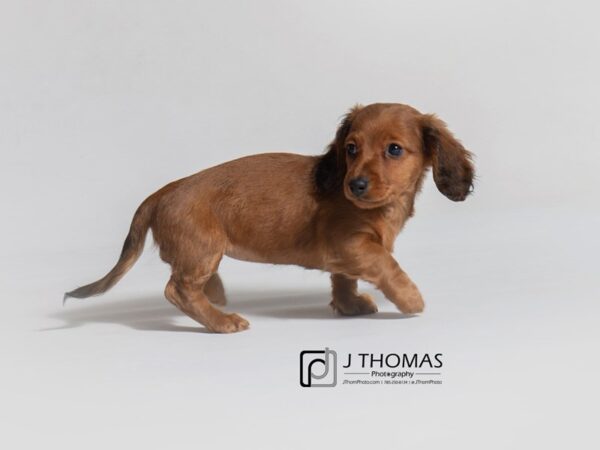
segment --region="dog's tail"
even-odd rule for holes
[[[119,260],[111,271],[99,280],[76,289],[70,292],[65,293],[63,300],[63,305],[68,297],[79,298],[85,298],[102,294],[114,286],[126,273],[135,263],[143,251],[145,240],[150,223],[157,201],[157,195],[155,194],[146,199],[138,208],[133,217],[129,232],[125,240]]]

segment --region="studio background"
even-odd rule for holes
[[[0,439],[17,449],[43,444],[50,448],[103,447],[115,442],[149,448],[205,445],[265,447],[276,441],[288,448],[398,444],[410,447],[520,448],[545,445],[595,447],[593,406],[598,402],[598,263],[600,214],[598,200],[600,78],[598,8],[593,2],[519,1],[161,1],[1,0],[0,5],[0,196],[2,208],[1,339],[3,397],[0,418],[7,428]],[[115,263],[135,209],[144,198],[168,182],[235,157],[273,150],[319,155],[331,140],[341,116],[355,103],[405,102],[424,112],[437,113],[476,156],[477,178],[474,195],[463,203],[453,203],[438,193],[430,175],[416,204],[416,215],[397,240],[395,256],[421,289],[427,305],[422,317],[401,320],[379,294],[380,317],[341,319],[329,312],[329,276],[317,272],[224,260],[221,271],[230,299],[229,309],[250,319],[251,331],[229,336],[208,335],[161,297],[169,273],[150,243],[136,267],[107,295],[61,306],[62,292],[102,276]],[[298,352],[327,346],[348,352],[442,352],[445,356],[443,386],[342,386],[332,389],[302,389],[298,383]]]

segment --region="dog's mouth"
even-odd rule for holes
[[[390,195],[390,190],[386,189],[382,195],[378,195],[374,197],[369,193],[367,193],[363,196],[358,197],[351,192],[347,185],[344,189],[344,193],[346,198],[359,208],[364,209],[372,209],[380,207],[385,205],[389,203]]]

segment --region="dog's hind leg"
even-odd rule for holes
[[[166,252],[161,252],[172,266],[172,275],[165,289],[165,295],[168,300],[190,317],[203,325],[210,331],[218,333],[230,333],[244,330],[249,327],[249,323],[243,318],[236,314],[228,314],[221,311],[210,303],[205,289],[209,284],[209,280],[214,279],[210,284],[212,290],[221,286],[216,272],[223,253],[199,240],[194,247],[195,252],[172,252],[169,256],[176,256],[171,258],[167,257]]]
[[[214,273],[207,281],[204,287],[204,292],[208,298],[210,302],[216,305],[223,306],[227,304],[227,300],[224,287],[221,279],[218,273]]]
[[[157,217],[156,224],[152,231],[160,251],[161,259],[170,265],[172,272],[171,277],[165,289],[165,297],[184,313],[204,326],[210,331],[218,333],[230,333],[244,330],[249,327],[248,321],[236,314],[226,314],[210,303],[208,296],[213,294],[213,299],[224,300],[224,291],[217,274],[218,266],[225,250],[226,239],[218,222],[207,211],[192,210],[193,214],[174,220],[177,212],[167,212]]]
[[[166,298],[188,316],[205,326],[209,331],[217,333],[230,333],[244,330],[249,327],[249,323],[242,317],[236,314],[228,314],[221,311],[210,303],[207,296],[203,291],[203,289],[212,274],[207,274],[203,275],[199,272],[193,273],[173,273],[165,289],[165,294]]]
[[[357,291],[357,280],[349,278],[342,274],[331,274],[332,292],[332,300],[330,304],[333,310],[342,315],[349,315],[347,316],[370,314],[374,313],[378,311],[377,307],[372,298],[367,294],[359,294]]]

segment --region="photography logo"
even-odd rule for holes
[[[300,385],[304,387],[334,387],[337,383],[337,353],[327,347],[323,350],[305,350],[300,353]]]

